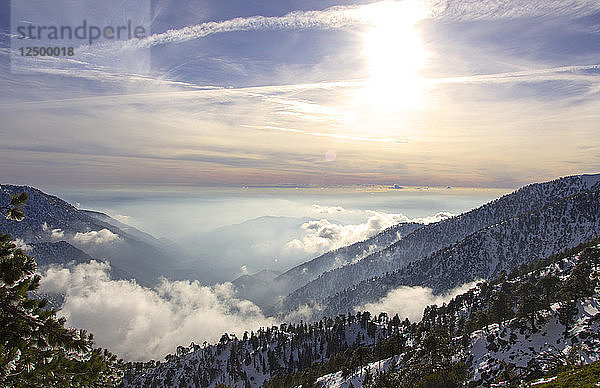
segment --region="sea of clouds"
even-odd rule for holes
[[[66,295],[59,315],[65,317],[67,326],[87,329],[94,334],[97,345],[110,350],[127,360],[162,359],[166,354],[173,353],[178,345],[188,346],[192,341],[215,343],[225,332],[239,335],[246,331],[273,324],[273,320],[264,316],[258,307],[251,302],[237,298],[231,283],[218,284],[211,287],[203,286],[196,281],[172,281],[164,280],[155,288],[144,287],[131,280],[114,280],[110,278],[110,263],[93,261],[71,267],[51,267],[44,273],[40,288],[41,292]]]

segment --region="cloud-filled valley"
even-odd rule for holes
[[[202,286],[198,281],[171,281],[164,279],[154,288],[143,287],[132,280],[115,280],[110,277],[110,262],[93,262],[64,267],[53,266],[44,271],[40,291],[44,293],[64,295],[64,302],[59,311],[59,315],[65,317],[67,326],[85,328],[94,334],[98,345],[109,349],[127,360],[162,360],[166,354],[173,353],[178,345],[201,344],[205,341],[216,344],[224,333],[234,334],[241,338],[244,332],[280,324],[282,319],[264,315],[260,308],[237,293],[232,283],[224,283],[211,286]],[[475,286],[476,281],[456,288],[441,295],[434,295],[430,288],[420,287],[401,287],[392,291],[380,301],[362,306],[354,306],[355,311],[386,312],[391,316],[397,313],[401,319],[408,318],[413,322],[419,320],[426,306],[434,304],[440,305],[445,302]],[[298,322],[314,315],[319,308],[304,306],[282,318],[287,322]]]
[[[302,224],[302,228],[304,235],[299,239],[295,239],[286,243],[285,247],[287,250],[304,252],[309,255],[315,255],[360,241],[364,240],[389,227],[398,223],[415,222],[426,224],[443,220],[454,215],[448,212],[441,212],[434,215],[421,218],[412,219],[403,214],[392,214],[370,210],[364,212],[366,219],[365,223],[344,225],[336,222],[332,222],[324,218],[307,222]],[[342,207],[325,208],[314,205],[320,214],[326,211],[340,212],[344,211]]]
[[[259,308],[252,303],[237,297],[230,283],[220,284],[210,287],[200,285],[197,281],[163,281],[154,289],[141,286],[133,280],[112,280],[109,275],[110,263],[92,262],[71,267],[51,267],[43,275],[40,291],[66,295],[59,314],[67,319],[68,326],[85,328],[94,333],[99,346],[105,347],[129,360],[163,359],[166,354],[174,352],[177,345],[206,341],[214,343],[226,332],[242,335],[244,331],[274,324],[274,320],[264,317]]]
[[[413,322],[418,322],[422,317],[425,307],[432,305],[440,306],[448,302],[458,295],[462,294],[477,285],[478,281],[474,281],[460,286],[436,296],[431,288],[418,286],[412,287],[406,286],[402,286],[389,292],[385,297],[376,302],[356,307],[356,311],[368,311],[374,314],[385,312],[389,315],[398,314],[400,318],[408,318]]]

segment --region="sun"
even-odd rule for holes
[[[417,27],[417,23],[427,17],[427,9],[423,1],[405,0],[403,1],[386,1],[372,4],[364,9],[364,17],[369,25],[364,34],[364,46],[363,53],[368,63],[368,77],[367,86],[361,91],[361,95],[365,100],[386,110],[399,110],[417,107],[422,103],[423,80],[419,73],[425,66],[428,54],[424,47]]]

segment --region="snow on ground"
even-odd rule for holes
[[[348,388],[351,384],[355,387],[362,387],[367,371],[370,371],[371,376],[375,376],[379,372],[383,372],[389,370],[393,365],[397,365],[401,357],[402,356],[396,356],[371,363],[356,371],[344,378],[341,371],[325,375],[317,379],[317,385],[320,386],[330,388]]]
[[[548,378],[543,378],[535,381],[530,384],[532,386],[540,385],[541,384],[548,383],[553,381],[558,377],[556,376]]]
[[[471,336],[472,344],[468,352],[472,357],[473,380],[476,381],[486,374],[492,373],[499,368],[501,362],[508,364],[514,364],[517,368],[526,369],[529,362],[532,358],[541,355],[551,358],[566,359],[567,355],[576,347],[581,350],[579,355],[586,364],[600,359],[600,355],[594,350],[600,348],[600,339],[598,335],[600,327],[600,300],[597,295],[592,298],[581,301],[578,305],[579,312],[574,325],[569,331],[569,338],[565,340],[564,335],[564,327],[557,319],[557,304],[552,306],[552,312],[546,312],[543,317],[543,322],[537,323],[537,330],[534,334],[528,329],[522,332],[516,328],[511,328],[508,321],[501,327],[495,324],[474,332]]]

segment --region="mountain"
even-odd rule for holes
[[[32,243],[28,246],[32,248],[28,252],[30,255],[35,257],[38,267],[46,267],[52,264],[64,265],[73,262],[76,264],[89,262],[94,259],[88,254],[65,241],[59,241],[55,242],[42,242]]]
[[[55,196],[49,195],[37,189],[26,186],[0,185],[0,203],[7,203],[11,195],[27,192],[29,200],[23,208],[26,214],[25,220],[18,222],[10,222],[0,217],[0,230],[22,240],[33,248],[33,252],[41,266],[54,263],[61,264],[68,262],[84,262],[92,259],[109,261],[119,277],[135,278],[140,284],[149,285],[156,284],[161,276],[173,279],[198,279],[207,283],[211,281],[211,270],[207,262],[191,267],[185,261],[190,259],[183,255],[181,250],[173,249],[173,245],[166,244],[150,235],[123,224],[102,213],[80,210]]]
[[[563,249],[572,247],[596,237],[600,236],[600,191],[582,193],[553,203],[539,210],[510,219],[472,234],[462,241],[440,250],[425,258],[412,262],[405,267],[380,277],[369,279],[339,293],[323,302],[326,306],[323,312],[325,315],[346,311],[349,305],[359,306],[371,302],[375,302],[400,285],[409,286],[424,286],[432,288],[435,294],[478,279],[492,279],[501,273],[550,255],[558,253]]]
[[[264,269],[276,271],[290,267],[305,260],[307,256],[284,249],[286,244],[295,239],[301,239],[303,232],[302,225],[311,219],[305,218],[264,216],[236,224],[228,225],[206,232],[194,233],[177,240],[184,248],[200,257],[210,258],[212,262],[217,263],[219,272],[223,274],[223,280],[232,280],[231,274],[242,274],[241,267],[245,266],[247,271],[254,272]]]
[[[260,285],[249,286],[246,291],[251,294],[263,292],[269,297],[262,300],[256,300],[255,303],[273,313],[276,309],[269,309],[268,303],[276,303],[282,297],[314,280],[323,273],[358,262],[371,254],[391,245],[412,232],[424,226],[422,223],[402,223],[388,228],[368,239],[327,252],[309,261],[296,266],[273,279],[267,290],[261,290]]]
[[[280,272],[268,270],[263,270],[251,275],[242,275],[231,282],[235,287],[239,295],[243,295],[244,298],[252,301],[260,305],[264,305],[272,300],[272,294],[271,286],[274,279],[281,274]]]
[[[548,182],[529,185],[464,214],[419,228],[385,248],[377,251],[356,262],[323,273],[317,278],[289,294],[277,308],[283,314],[305,305],[324,305],[326,314],[342,313],[363,302],[370,301],[394,287],[405,285],[430,285],[438,292],[446,290],[454,283],[443,280],[443,272],[447,270],[459,279],[476,279],[470,274],[493,276],[493,269],[485,271],[463,265],[461,272],[453,267],[449,260],[460,263],[463,256],[474,265],[489,267],[492,260],[500,260],[501,267],[542,257],[540,255],[556,253],[556,246],[571,247],[580,243],[584,237],[590,238],[598,235],[598,213],[592,213],[590,220],[586,212],[595,211],[597,197],[576,197],[576,195],[600,189],[600,175],[582,175],[563,178]],[[562,245],[553,244],[552,249],[527,247],[527,243],[544,244],[552,237],[542,235],[549,232],[555,237],[560,236]],[[485,259],[474,261],[469,256],[477,243],[489,244],[478,248],[486,253]],[[591,230],[582,232],[574,229],[569,217],[585,221]],[[423,273],[430,275],[441,271],[440,284],[428,278]],[[555,226],[544,221],[545,211],[555,221],[561,221]],[[520,256],[532,249],[535,256],[528,258]],[[495,241],[496,237],[504,239],[509,234],[514,241]],[[449,249],[456,250],[455,256],[451,256]],[[525,231],[536,235],[524,236]]]
[[[122,387],[166,386],[215,387],[219,382],[231,387],[247,387],[284,388],[298,386],[343,387],[361,387],[369,380],[372,387],[413,387],[431,381],[443,381],[445,386],[505,384],[536,379],[557,368],[570,365],[581,356],[584,363],[600,360],[600,246],[597,239],[567,252],[540,260],[527,267],[522,266],[508,275],[504,273],[492,282],[483,282],[441,306],[431,306],[425,309],[422,320],[416,324],[384,313],[373,315],[367,312],[326,318],[314,323],[284,324],[246,334],[240,339],[225,333],[218,344],[181,346],[163,362],[129,363]]]
[[[537,262],[533,270],[519,271],[518,276],[503,277],[491,283],[483,283],[441,307],[433,306],[427,309],[419,326],[431,333],[441,330],[448,331],[450,341],[446,345],[446,356],[460,361],[446,370],[438,368],[437,379],[449,378],[448,369],[459,372],[464,366],[464,380],[471,386],[511,386],[528,382],[524,387],[553,381],[558,372],[566,370],[576,371],[586,364],[596,365],[596,372],[591,376],[582,376],[563,386],[596,386],[600,381],[597,366],[600,355],[600,296],[599,292],[600,250],[597,245],[569,256],[563,255]],[[345,374],[338,372],[328,374],[317,379],[319,386],[328,388],[347,387],[350,382],[356,387],[364,386],[366,374],[371,375],[371,387],[396,386],[411,386],[410,376],[425,366],[427,342],[415,338],[412,348],[402,354],[373,362],[358,370]],[[497,319],[501,304],[508,308],[504,319]],[[425,381],[432,379],[430,374]]]

